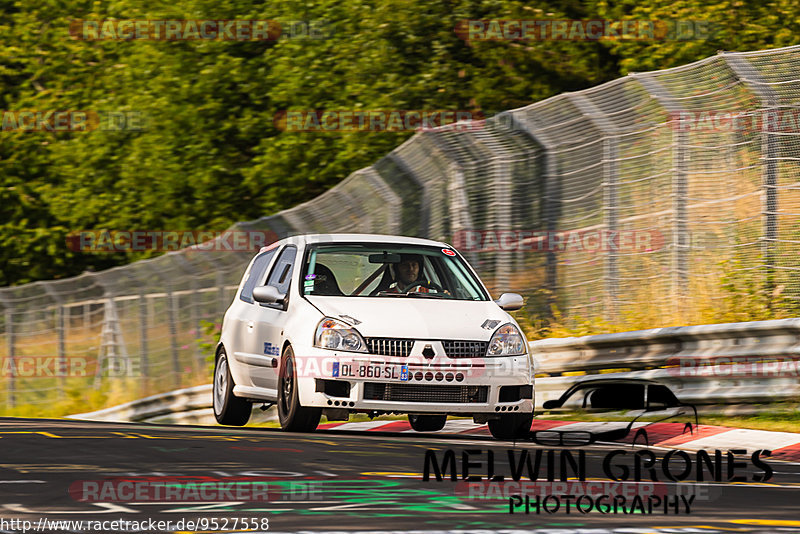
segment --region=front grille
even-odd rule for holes
[[[369,353],[377,355],[388,356],[394,356],[407,357],[411,352],[415,340],[394,338],[366,338],[366,342]]]
[[[376,355],[405,357],[409,356],[412,350],[414,343],[414,339],[390,338],[366,338],[366,342],[369,353]],[[452,340],[441,340],[446,355],[451,358],[473,358],[484,357],[488,348],[488,342],[482,341]]]
[[[364,400],[396,401],[401,402],[434,402],[463,404],[468,403],[486,403],[488,396],[488,386],[427,385],[395,383],[378,383],[366,382],[364,386]]]
[[[442,342],[446,355],[451,358],[460,358],[485,357],[489,342],[479,341],[445,340],[444,340]]]

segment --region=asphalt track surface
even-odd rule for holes
[[[460,469],[463,450],[494,451],[496,458],[506,457],[508,450],[533,452],[544,447],[528,442],[501,442],[482,436],[320,430],[312,434],[287,434],[276,429],[153,425],[37,419],[0,418],[0,532],[22,532],[21,524],[9,520],[30,521],[30,532],[91,532],[127,530],[63,524],[49,530],[41,520],[104,521],[197,520],[193,529],[173,527],[159,531],[234,531],[233,519],[268,520],[268,532],[415,531],[525,531],[596,534],[611,532],[800,532],[800,464],[768,460],[775,472],[768,482],[681,484],[658,486],[696,496],[689,514],[665,514],[657,507],[655,513],[581,513],[573,507],[562,506],[556,513],[509,513],[508,497],[472,498],[464,494],[465,481],[421,481],[426,449],[443,457],[445,449],[454,450]],[[270,498],[256,501],[190,502],[172,499],[107,502],[83,502],[76,490],[85,481],[104,482],[123,480],[178,480],[267,481]],[[613,450],[636,451],[629,444],[598,444],[586,447],[586,481],[610,482],[602,469],[602,460]],[[498,461],[496,472],[508,474],[508,466]],[[744,473],[759,471],[750,463]],[[477,470],[486,478],[486,464]],[[668,451],[652,449],[660,457]]]

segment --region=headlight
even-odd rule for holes
[[[487,356],[514,356],[526,354],[525,339],[518,329],[513,324],[507,323],[496,330],[491,339],[489,345],[487,352]]]
[[[335,319],[325,317],[319,324],[316,329],[314,345],[321,348],[336,350],[359,352],[367,352],[366,345],[361,335],[356,330],[351,328],[347,325]]]

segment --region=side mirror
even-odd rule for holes
[[[545,409],[548,410],[552,409],[556,409],[560,407],[559,400],[557,399],[550,399],[552,400],[545,401],[542,406],[544,410]]]
[[[498,299],[494,301],[498,306],[504,310],[509,311],[513,311],[518,310],[522,307],[524,303],[523,298],[521,295],[514,293],[503,293]]]
[[[268,285],[266,286],[258,286],[253,289],[253,299],[260,303],[271,304],[273,303],[284,304],[286,295],[285,294],[281,294],[275,286]]]

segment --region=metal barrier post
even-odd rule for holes
[[[141,386],[143,394],[147,392],[147,380],[149,375],[148,360],[148,309],[145,294],[140,292],[139,299],[140,347],[140,367],[142,375]]]
[[[13,322],[14,318],[13,309],[1,296],[0,301],[4,303],[5,309],[5,330],[10,372],[7,378],[8,390],[8,395],[7,400],[9,408],[14,408],[16,403],[15,394],[15,378],[16,374],[15,355],[15,335]]]
[[[61,392],[63,393],[65,389],[67,367],[66,364],[65,354],[66,350],[65,345],[64,308],[60,295],[51,288],[49,284],[42,284],[48,295],[52,297],[56,304],[55,311],[55,322],[57,334],[57,345],[56,374]]]
[[[521,132],[528,136],[533,142],[542,147],[543,159],[544,159],[542,180],[544,192],[540,204],[540,218],[544,223],[548,236],[557,231],[562,208],[561,203],[561,185],[558,178],[558,165],[554,155],[556,144],[548,135],[539,128],[535,121],[527,116],[520,116],[509,112],[511,119],[508,127]],[[558,273],[556,253],[550,247],[546,247],[545,262],[545,287],[547,291],[546,308],[540,312],[545,316],[552,316],[553,308],[557,301]]]
[[[618,132],[617,128],[595,104],[583,94],[575,93],[567,93],[567,97],[596,129],[604,135],[603,144],[603,219],[605,228],[613,237],[619,229],[618,224],[618,188],[617,184],[618,174],[618,151],[617,140],[615,136]],[[604,312],[606,319],[613,321],[617,319],[617,304],[619,292],[619,277],[618,254],[614,246],[609,245],[608,249],[605,253],[606,260],[604,274],[605,297]]]
[[[223,273],[220,269],[216,273],[217,299],[217,315],[221,321],[224,314],[226,310],[227,302],[226,303],[225,286]]]
[[[762,158],[765,163],[762,170],[762,187],[764,194],[762,208],[763,227],[762,246],[763,263],[766,271],[765,290],[767,295],[772,294],[775,284],[775,252],[778,235],[778,205],[777,176],[778,144],[776,133],[769,128],[764,129],[762,124]],[[778,96],[752,64],[737,53],[719,53],[734,73],[753,94],[757,96],[763,110],[775,110],[778,104]]]
[[[172,286],[168,283],[166,290],[166,307],[170,341],[170,351],[171,351],[173,371],[175,375],[174,380],[176,384],[180,385],[180,376],[181,370],[179,358],[179,353],[177,343],[177,332],[175,314],[175,310],[174,295],[172,291]]]
[[[679,116],[672,120],[680,121],[672,126],[672,154],[673,160],[672,193],[673,197],[672,242],[671,292],[676,313],[680,315],[685,301],[688,284],[688,259],[690,247],[688,224],[687,198],[688,194],[688,162],[687,147],[688,143],[687,134]],[[647,74],[631,74],[644,89],[667,111],[675,115],[679,114],[682,110],[679,104],[654,76]]]

